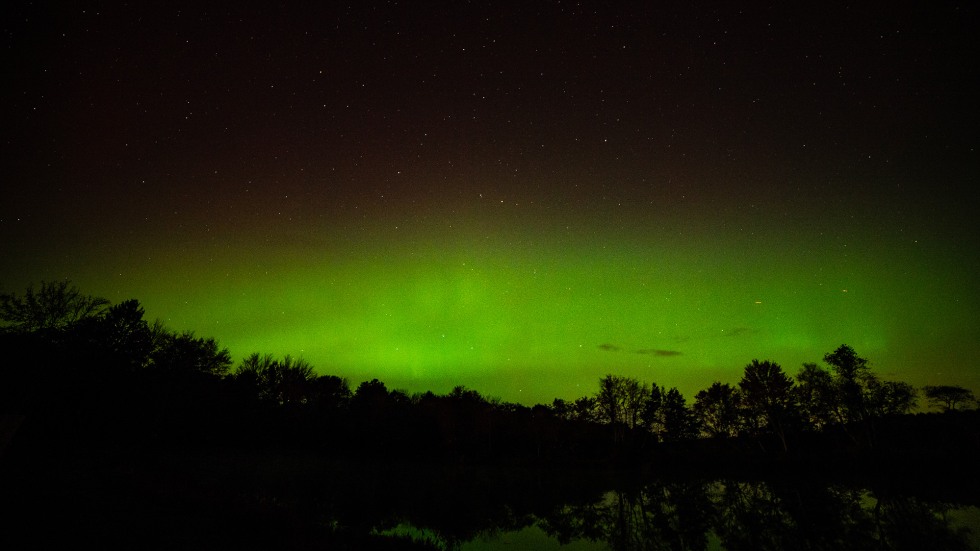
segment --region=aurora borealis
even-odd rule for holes
[[[790,373],[847,342],[886,379],[980,388],[977,207],[977,62],[972,54],[974,6],[889,6],[888,11],[846,6],[740,8],[721,3],[688,7],[615,7],[603,3],[521,2],[332,5],[315,8],[195,5],[38,7],[16,2],[7,12],[0,232],[0,289],[14,292],[41,281],[68,278],[82,290],[117,302],[134,297],[170,328],[217,338],[238,360],[253,352],[300,355],[319,370],[358,382],[376,377],[396,389],[444,392],[459,384],[508,401],[536,403],[591,394],[599,377],[612,372],[680,388],[688,396],[716,380],[735,382],[753,357],[778,362]]]

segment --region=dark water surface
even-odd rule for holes
[[[649,481],[630,488],[608,491],[595,501],[559,505],[543,517],[529,516],[507,528],[491,527],[463,543],[436,530],[419,528],[405,522],[385,532],[432,543],[437,548],[467,551],[530,549],[580,550],[635,549],[745,550],[754,549],[917,549],[980,549],[980,509],[975,506],[923,499],[909,495],[881,495],[871,490],[840,485],[801,485],[767,481],[714,480],[710,481]]]
[[[821,504],[805,502],[810,496],[796,495],[803,503],[786,503],[764,482],[753,483],[713,481],[707,484],[710,505],[706,516],[701,511],[678,509],[669,496],[629,495],[611,491],[576,520],[582,527],[566,531],[557,528],[546,519],[536,519],[534,523],[518,530],[482,535],[459,546],[461,550],[545,549],[580,550],[633,549],[695,549],[702,550],[767,549],[980,549],[980,507],[923,501],[908,497],[880,499],[871,491],[856,491],[838,487],[826,490],[834,498]],[[839,510],[811,510],[820,506],[827,507],[835,503]]]
[[[46,548],[62,540],[90,543],[100,548],[183,549],[445,549],[471,550],[560,549],[564,551],[602,549],[757,550],[980,550],[980,498],[974,493],[975,477],[883,477],[873,480],[845,480],[801,471],[793,476],[713,477],[603,469],[510,468],[418,463],[358,463],[329,461],[311,454],[192,453],[134,456],[109,452],[68,457],[50,452],[23,462],[7,462],[0,497],[0,549]],[[29,537],[31,546],[17,547]]]

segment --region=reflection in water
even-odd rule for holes
[[[512,549],[713,550],[782,550],[786,549],[849,550],[883,549],[890,550],[979,550],[977,534],[980,511],[975,507],[955,507],[947,503],[925,501],[916,497],[878,493],[844,486],[756,481],[659,481],[611,491],[593,500],[560,504],[544,512],[518,518],[511,516],[508,527],[488,523],[480,533],[466,541],[445,530],[413,532],[411,518],[391,532],[415,536],[437,548],[467,550]]]
[[[501,534],[491,537],[479,537],[464,544],[460,547],[460,551],[493,551],[503,549],[510,551],[518,550],[553,551],[597,551],[610,549],[605,542],[582,539],[575,540],[562,544],[536,525],[523,528],[518,531]]]

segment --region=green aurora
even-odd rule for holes
[[[980,388],[976,326],[980,313],[980,236],[976,213],[979,66],[972,57],[974,8],[938,6],[882,10],[859,6],[683,6],[490,2],[483,5],[323,5],[300,7],[115,6],[83,11],[25,4],[9,17],[10,84],[4,88],[0,207],[0,291],[19,292],[43,280],[69,279],[82,291],[118,302],[135,297],[170,329],[216,338],[238,361],[254,352],[303,357],[322,373],[347,377],[353,385],[376,377],[398,390],[443,392],[462,384],[485,395],[528,404],[593,394],[603,375],[613,372],[680,389],[689,399],[714,381],[736,382],[752,358],[778,361],[790,375],[843,344],[851,345],[885,379]]]
[[[355,383],[376,377],[401,390],[446,392],[458,383],[509,401],[539,403],[591,394],[602,374],[616,373],[679,388],[688,396],[716,380],[735,383],[751,358],[772,359],[794,374],[803,362],[814,362],[843,342],[855,347],[885,377],[922,385],[941,380],[976,386],[972,354],[975,346],[964,333],[978,308],[965,267],[924,233],[921,240],[898,235],[883,243],[880,234],[847,241],[833,231],[819,238],[786,234],[786,216],[734,230],[739,213],[719,217],[691,230],[689,213],[643,221],[626,207],[622,217],[555,215],[536,207],[502,206],[489,201],[466,213],[434,212],[381,222],[361,240],[344,242],[338,226],[304,227],[305,240],[291,234],[217,237],[210,246],[194,240],[155,249],[141,259],[124,253],[110,265],[86,265],[87,273],[73,280],[86,291],[118,301],[136,297],[145,305],[148,319],[160,318],[169,328],[215,337],[239,359],[253,352],[304,357],[323,373],[345,376]],[[113,283],[104,282],[107,269],[114,271]]]

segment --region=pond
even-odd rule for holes
[[[54,547],[61,541],[90,541],[102,548],[179,549],[431,549],[468,551],[533,549],[566,551],[671,549],[676,550],[980,550],[980,502],[974,474],[921,468],[914,476],[883,475],[873,480],[852,476],[846,480],[800,467],[791,475],[700,477],[663,468],[657,473],[617,469],[484,467],[439,463],[329,461],[316,454],[189,453],[135,457],[107,455],[33,457],[0,477],[0,550],[30,538],[36,548]]]
[[[607,491],[596,499],[559,504],[543,514],[503,515],[504,522],[488,520],[486,528],[469,537],[453,532],[446,524],[425,528],[406,521],[380,533],[426,543],[435,548],[474,551],[533,549],[570,551],[664,549],[715,550],[848,549],[923,549],[980,550],[980,511],[977,507],[841,485],[807,484],[766,481],[654,481],[631,487]]]

